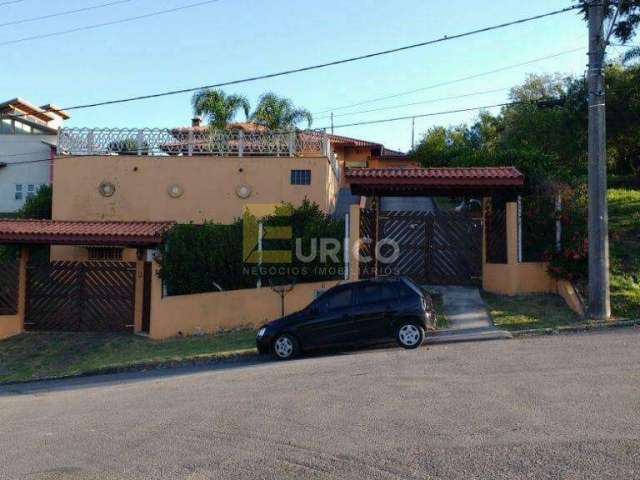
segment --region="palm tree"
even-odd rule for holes
[[[635,60],[640,60],[640,47],[637,46],[630,49],[622,55],[622,63],[625,65],[630,63]]]
[[[294,129],[301,121],[306,121],[308,127],[310,127],[313,120],[312,115],[308,110],[300,108],[296,108],[291,100],[286,98],[280,97],[270,91],[261,95],[258,105],[251,116],[251,120],[272,130],[281,130]]]
[[[233,120],[239,109],[242,109],[246,119],[249,115],[250,105],[246,97],[239,95],[227,95],[223,90],[215,90],[207,89],[195,93],[192,98],[192,103],[195,114],[204,116],[212,128],[223,129]]]

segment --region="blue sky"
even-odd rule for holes
[[[0,46],[1,69],[0,90],[5,98],[20,96],[39,104],[51,102],[65,106],[195,86],[277,71],[414,43],[565,7],[572,3],[566,0],[494,0],[486,3],[475,0],[326,0],[319,2],[284,0],[220,0],[214,3],[142,20],[45,39]],[[260,93],[269,90],[292,99],[296,104],[315,112],[456,79],[580,47],[584,50],[495,74],[353,108],[335,110],[335,115],[365,110],[510,87],[521,82],[527,73],[559,72],[582,75],[586,62],[586,24],[573,12],[514,27],[336,67],[235,86],[226,91],[245,94],[254,105]],[[191,118],[190,93],[153,100],[75,111],[67,126],[166,127],[188,124]],[[198,0],[132,0],[127,3],[68,16],[0,28],[0,43],[14,39],[133,16],[192,3]],[[336,124],[348,123],[500,103],[507,99],[507,90],[470,97],[354,115],[336,116]],[[0,6],[0,23],[103,3],[108,0],[25,0],[16,4]],[[390,148],[410,148],[411,120],[336,129],[336,133],[383,142]],[[471,112],[415,120],[417,136],[433,125],[450,125],[472,120],[477,113]],[[326,127],[329,120],[318,115],[313,127]]]

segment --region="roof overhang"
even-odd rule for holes
[[[27,101],[19,97],[0,103],[0,110],[10,108],[18,110],[24,114],[32,116],[38,118],[43,121],[50,122],[56,118],[51,114],[39,107],[34,105]]]
[[[0,243],[21,244],[70,245],[130,246],[135,247],[151,247],[161,243],[163,233],[169,229],[176,222],[100,221],[32,220],[28,219],[0,219]]]
[[[461,168],[444,167],[440,168],[362,168],[350,169],[345,173],[345,177],[350,186],[352,193],[357,195],[378,196],[438,196],[483,195],[498,190],[514,190],[524,184],[524,175],[514,167],[475,167]]]

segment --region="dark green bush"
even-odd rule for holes
[[[284,240],[264,238],[263,251],[281,250],[291,252],[291,262],[264,263],[260,266],[254,262],[247,262],[243,248],[243,221],[239,219],[229,225],[208,222],[202,225],[190,224],[178,224],[166,234],[159,258],[161,278],[165,281],[169,295],[189,294],[221,290],[231,290],[256,287],[259,282],[264,286],[295,282],[302,283],[343,277],[343,251],[339,252],[336,260],[317,258],[311,262],[304,262],[298,259],[295,253],[296,243],[300,243],[302,255],[309,255],[312,250],[311,240],[323,238],[334,239],[342,244],[344,233],[344,222],[325,214],[317,205],[305,200],[298,208],[284,203],[275,214],[261,220],[265,227],[291,227],[293,238]]]

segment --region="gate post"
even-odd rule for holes
[[[28,247],[22,247],[20,252],[18,282],[18,301],[17,316],[18,324],[17,333],[23,332],[25,322],[27,307],[28,297],[27,293],[28,289],[27,276],[28,275],[27,268],[30,252]]]
[[[361,238],[360,225],[360,218],[361,214],[359,205],[351,205],[349,216],[350,221],[349,225],[350,249],[348,253],[350,259],[349,264],[348,279],[354,281],[359,279],[359,259],[360,255],[359,254]]]

